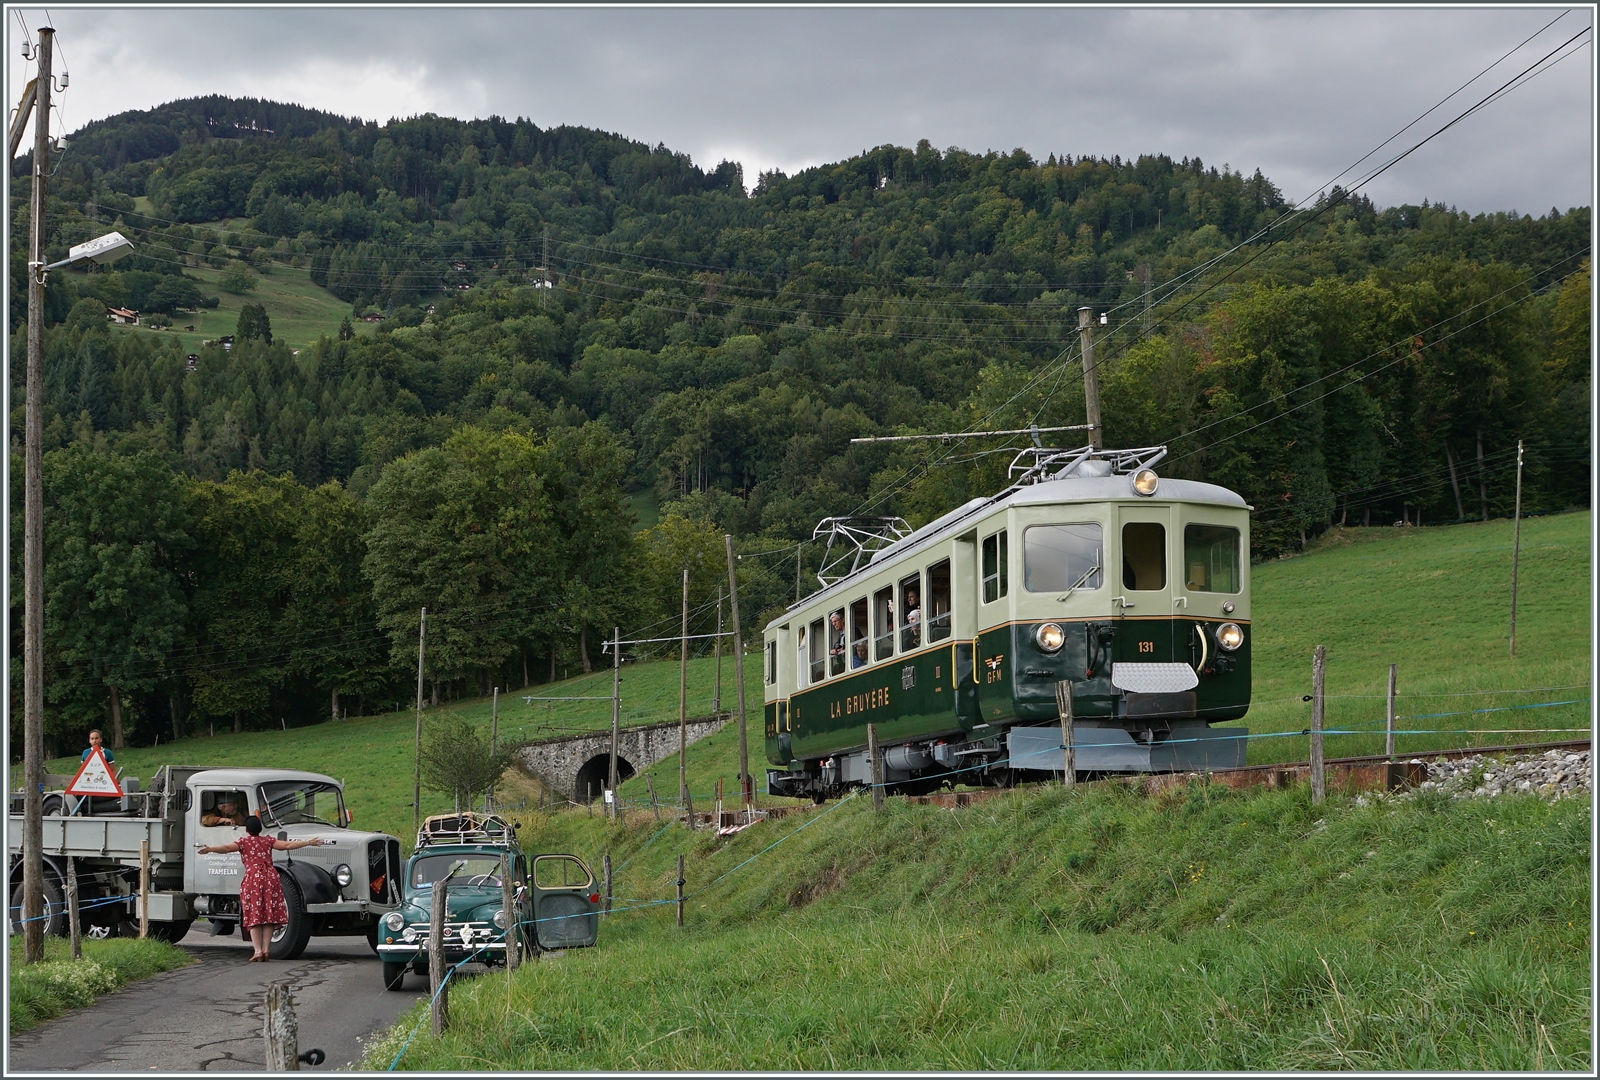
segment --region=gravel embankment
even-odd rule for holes
[[[1529,793],[1552,799],[1590,794],[1591,790],[1590,751],[1553,749],[1540,754],[1506,758],[1488,755],[1478,755],[1457,759],[1438,759],[1412,758],[1413,763],[1426,763],[1429,779],[1416,787],[1395,796],[1404,797],[1425,791],[1439,791],[1454,797],[1490,797],[1510,793]]]

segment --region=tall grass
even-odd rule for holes
[[[861,799],[756,827],[724,842],[671,825],[660,838],[649,820],[618,828],[575,814],[541,818],[532,839],[546,847],[610,847],[625,910],[604,920],[598,947],[458,984],[452,998],[452,1030],[440,1040],[419,1032],[399,1063],[409,1069],[1589,1069],[1589,801],[1419,799],[1362,806],[1338,797],[1314,809],[1303,790],[1240,792],[1197,784],[1150,799],[1109,783],[1075,791],[1037,787],[955,811],[894,800],[878,815]],[[675,928],[668,899],[678,851],[689,852],[688,926]],[[419,1018],[412,1014],[369,1051],[367,1066],[386,1068]]]

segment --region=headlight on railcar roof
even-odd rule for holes
[[[1134,475],[1132,482],[1133,489],[1138,495],[1147,497],[1155,494],[1159,483],[1159,477],[1154,470],[1146,468],[1137,471]]]
[[[1060,625],[1052,622],[1048,622],[1038,626],[1035,632],[1036,643],[1041,650],[1048,653],[1053,653],[1059,650],[1064,642],[1064,631]]]
[[[1217,641],[1221,648],[1228,651],[1235,651],[1244,643],[1244,630],[1236,623],[1228,622],[1220,625],[1217,630]]]

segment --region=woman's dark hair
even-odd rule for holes
[[[262,822],[258,815],[250,815],[245,818],[245,828],[248,834],[252,836],[260,835],[262,831]]]

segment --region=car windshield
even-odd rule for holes
[[[443,853],[417,858],[412,864],[411,887],[429,887],[455,870],[450,885],[471,885],[501,888],[499,855],[466,853]]]
[[[260,785],[258,793],[259,811],[263,824],[281,826],[308,823],[342,827],[345,820],[343,812],[342,793],[337,785],[318,781],[279,781]]]

